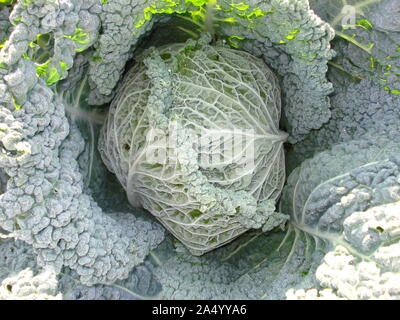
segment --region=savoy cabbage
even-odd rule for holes
[[[166,228],[186,245],[193,254],[202,254],[226,243],[250,228],[262,228],[266,231],[284,223],[287,218],[274,212],[275,201],[279,197],[285,178],[283,143],[288,135],[278,130],[281,104],[278,81],[272,72],[261,60],[241,51],[202,43],[208,39],[203,38],[197,42],[191,41],[185,44],[172,45],[146,54],[144,60],[136,63],[127,76],[112,103],[100,137],[99,148],[105,164],[116,175],[126,191],[128,199],[133,206],[142,206],[158,218]]]
[[[0,299],[400,299],[400,152],[398,140],[400,126],[399,69],[400,32],[398,0],[62,0],[1,1],[0,6]],[[249,138],[238,153],[223,155],[220,148],[237,136]],[[207,140],[207,148],[192,142],[218,132],[218,140]],[[251,168],[242,158],[253,147]],[[165,145],[165,137],[174,138],[174,145]]]

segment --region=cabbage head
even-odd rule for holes
[[[149,49],[141,54],[125,77],[112,103],[100,136],[99,149],[103,159],[109,170],[115,173],[125,190],[131,205],[144,207],[150,212],[195,255],[200,255],[227,243],[251,228],[262,228],[267,231],[284,224],[287,219],[285,215],[275,212],[275,203],[280,195],[285,179],[284,151],[283,146],[288,134],[278,130],[281,113],[281,94],[277,78],[264,62],[248,53],[226,47],[223,43],[210,45],[210,36],[206,35],[199,40]]]

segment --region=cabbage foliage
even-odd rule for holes
[[[110,171],[114,172],[125,189],[131,205],[142,206],[159,219],[164,226],[186,245],[193,254],[200,255],[224,244],[251,228],[263,228],[269,230],[286,222],[286,216],[274,212],[275,202],[279,197],[285,178],[283,143],[288,136],[278,128],[281,111],[281,94],[277,78],[263,61],[245,52],[231,49],[219,44],[209,46],[210,37],[202,37],[198,42],[189,39],[188,43],[171,45],[145,52],[128,73],[111,105],[100,139],[99,148],[103,159]]]

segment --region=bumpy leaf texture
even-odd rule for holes
[[[286,130],[290,134],[289,141],[294,143],[303,139],[311,130],[318,129],[330,119],[330,108],[329,95],[332,91],[332,85],[326,80],[327,62],[335,55],[329,44],[334,36],[334,30],[311,10],[307,0],[266,0],[230,1],[220,0],[215,2],[217,8],[209,20],[214,25],[216,33],[231,43],[236,39],[239,43],[234,46],[262,58],[279,75],[282,88]],[[145,3],[133,1],[109,1],[103,5],[101,17],[104,34],[100,35],[95,55],[89,70],[92,87],[90,98],[91,104],[101,104],[112,99],[110,94],[123,73],[126,63],[133,55],[134,49],[139,39],[141,39],[167,15],[177,14],[196,15],[201,11],[199,7],[209,1],[200,1],[196,2],[181,0],[176,1],[152,0]],[[110,46],[113,51],[110,55]]]
[[[50,87],[50,81],[67,76],[65,68],[71,68],[75,54],[92,45],[96,41],[100,19],[96,16],[100,9],[99,4],[93,0],[73,4],[68,2],[60,6],[56,3],[44,1],[33,1],[27,4],[23,1],[16,4],[9,18],[15,25],[0,52],[0,97],[1,147],[0,164],[2,168],[1,176],[7,176],[5,190],[0,196],[0,227],[17,239],[24,241],[32,245],[36,253],[38,264],[44,268],[51,267],[58,273],[65,267],[75,270],[80,281],[85,284],[102,283],[111,283],[118,279],[126,278],[133,267],[143,261],[149,250],[163,239],[163,230],[153,222],[147,222],[132,215],[106,214],[98,205],[91,196],[84,192],[85,187],[77,159],[85,147],[85,142],[75,124],[70,124],[65,113],[67,101]],[[39,73],[35,53],[39,34],[52,34],[55,44],[45,70],[54,70],[49,73]],[[87,35],[89,42],[77,39],[77,30]],[[79,96],[82,90],[77,90]]]
[[[275,202],[279,196],[285,179],[283,144],[288,135],[278,129],[281,105],[279,84],[273,73],[261,60],[243,52],[224,47],[205,44],[206,37],[197,42],[191,41],[185,44],[172,45],[146,55],[133,68],[126,77],[121,88],[112,104],[100,138],[99,149],[108,168],[115,173],[126,190],[131,204],[144,207],[154,215],[195,254],[202,254],[230,241],[250,228],[272,229],[285,221],[281,214],[273,214]]]
[[[201,11],[202,1],[172,1],[96,0],[51,2],[43,0],[20,1],[12,9],[0,9],[0,48],[1,186],[0,295],[4,298],[59,298],[86,299],[144,299],[148,298],[261,299],[360,299],[399,298],[399,147],[397,143],[399,130],[398,65],[399,32],[398,23],[398,0],[303,0],[217,1],[215,35],[245,51],[262,58],[274,72],[282,89],[283,125],[290,135],[289,162],[290,176],[281,201],[281,211],[292,216],[286,232],[249,231],[228,244],[201,257],[194,256],[171,235],[157,249],[149,251],[162,241],[163,233],[147,214],[129,207],[123,191],[107,172],[96,151],[96,142],[103,112],[93,113],[93,105],[101,105],[114,99],[116,88],[142,40],[158,38],[150,31],[161,31],[173,13],[191,15]],[[347,4],[356,8],[356,29],[342,29],[343,9]],[[62,80],[54,91],[54,81]],[[326,77],[329,62],[329,83]],[[337,53],[335,60],[331,44]]]
[[[155,272],[163,288],[160,297],[183,299],[187,298],[202,299],[283,299],[356,299],[399,298],[398,260],[400,253],[398,246],[399,232],[398,202],[400,198],[398,144],[383,138],[375,137],[371,140],[365,139],[339,145],[308,160],[292,173],[285,188],[280,210],[291,214],[291,223],[286,233],[277,232],[266,235],[257,231],[247,234],[231,244],[202,257],[193,257],[177,243],[169,245],[176,248],[174,254],[162,246],[152,253],[156,265]]]
[[[331,22],[336,29],[346,35],[350,36],[356,42],[351,42],[347,38],[337,37],[333,43],[337,56],[332,62],[328,77],[334,85],[335,91],[331,96],[331,119],[318,130],[311,132],[303,141],[293,146],[293,151],[287,154],[289,172],[307,158],[338,143],[361,138],[368,133],[384,134],[396,140],[400,127],[398,106],[400,102],[400,96],[398,91],[400,75],[400,60],[398,56],[400,44],[400,30],[384,29],[383,20],[377,17],[384,17],[391,20],[400,7],[398,1],[349,1],[338,1],[311,1],[312,8],[325,19]],[[342,22],[350,23],[345,14],[354,13],[354,26],[350,29],[342,30]],[[367,22],[371,24],[371,28],[364,29]],[[372,48],[367,52],[365,48],[369,46]]]

